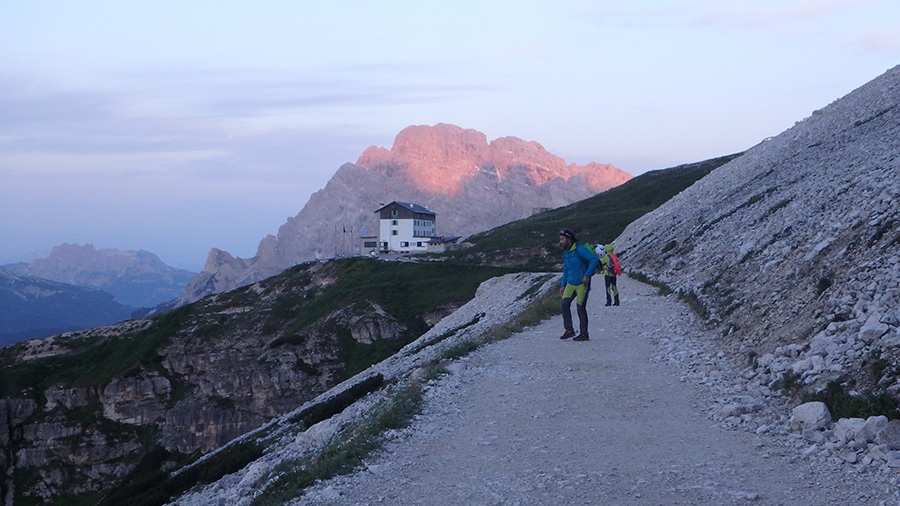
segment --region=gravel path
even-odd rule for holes
[[[556,317],[507,340],[484,347],[452,366],[452,371],[429,389],[425,409],[410,428],[398,433],[356,473],[318,483],[293,505],[571,505],[580,504],[631,505],[764,504],[768,505],[893,504],[893,486],[849,465],[828,465],[804,456],[797,437],[786,432],[761,434],[732,428],[705,415],[722,393],[692,379],[670,358],[686,354],[671,347],[673,336],[690,341],[692,335],[705,335],[687,308],[671,298],[659,297],[652,288],[624,277],[619,279],[623,296],[621,307],[604,307],[602,291],[595,291],[589,304],[592,337],[590,342],[560,341],[561,317]],[[663,341],[669,344],[668,356],[660,356]]]

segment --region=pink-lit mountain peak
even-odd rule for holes
[[[546,151],[541,144],[511,136],[498,138],[488,143],[486,135],[473,129],[464,129],[454,125],[440,123],[433,126],[418,125],[405,128],[396,137],[390,150],[372,145],[362,153],[356,164],[369,169],[399,175],[417,187],[436,194],[453,195],[458,194],[464,182],[482,171],[493,172],[499,180],[506,178],[514,171],[531,184],[537,186],[559,177],[565,180],[579,174],[584,174],[585,183],[590,190],[601,191],[610,188],[610,176],[617,171],[611,165],[591,163],[585,166],[566,164],[565,160]],[[623,178],[618,184],[628,179],[629,175],[622,173]]]

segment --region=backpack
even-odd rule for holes
[[[620,262],[615,254],[610,254],[609,256],[611,260],[611,264],[610,266],[617,277],[622,274]]]
[[[589,252],[595,256],[598,256],[596,250],[594,246],[588,242],[581,243]]]

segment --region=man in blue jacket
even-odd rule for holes
[[[566,229],[559,232],[559,244],[563,251],[563,272],[560,287],[560,292],[562,296],[561,307],[565,332],[559,339],[574,338],[573,341],[589,341],[588,318],[586,306],[590,289],[590,280],[598,265],[599,259],[578,242],[576,237],[571,230]],[[576,336],[573,327],[571,311],[571,303],[574,298],[579,319],[580,333]]]

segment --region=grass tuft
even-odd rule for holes
[[[689,290],[679,290],[677,293],[677,298],[683,301],[701,318],[705,320],[709,318],[710,314],[709,311],[694,292]]]
[[[276,470],[276,478],[271,481],[261,495],[253,501],[252,506],[273,506],[280,505],[301,495],[303,490],[312,485],[318,480],[324,480],[340,474],[348,474],[358,467],[366,456],[381,445],[388,430],[406,428],[421,410],[424,394],[422,384],[414,381],[400,387],[393,396],[377,405],[366,418],[345,427],[329,441],[321,451],[306,458],[291,462],[282,463]]]

